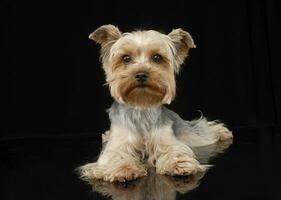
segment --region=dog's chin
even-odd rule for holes
[[[123,99],[125,103],[130,105],[134,107],[143,108],[155,107],[161,105],[163,99],[165,95],[165,89],[161,89],[161,88],[150,85],[143,84],[139,84],[132,87],[127,89],[127,90],[124,94]]]

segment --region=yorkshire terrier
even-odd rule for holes
[[[81,177],[85,179],[100,179],[111,182],[132,180],[148,175],[148,167],[153,167],[158,174],[178,176],[192,175],[206,170],[206,166],[200,164],[191,148],[213,144],[219,141],[229,140],[233,137],[231,131],[226,128],[224,124],[217,121],[207,121],[204,117],[190,121],[183,120],[179,115],[162,105],[169,104],[175,97],[176,89],[175,75],[180,71],[180,67],[187,56],[190,49],[196,47],[190,34],[182,29],[174,29],[167,35],[153,30],[141,31],[136,31],[128,33],[121,33],[118,28],[112,25],[103,25],[90,34],[89,38],[101,45],[101,59],[106,78],[106,82],[115,101],[108,111],[111,123],[110,130],[103,134],[103,149],[97,161],[80,167]]]

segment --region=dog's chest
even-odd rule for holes
[[[149,134],[156,128],[160,126],[161,126],[161,114],[157,112],[159,111],[153,110],[148,110],[144,111],[139,111],[131,113],[130,117],[127,119],[129,119],[133,129],[139,133],[137,134],[145,134],[143,135]]]
[[[140,134],[146,135],[151,133],[154,129],[158,129],[159,128],[165,124],[167,120],[163,114],[162,109],[162,107],[153,108],[145,109],[139,110],[141,109],[136,109],[123,105],[114,103],[109,110],[109,114],[110,118],[112,124],[116,125],[120,125],[129,129],[133,132]]]

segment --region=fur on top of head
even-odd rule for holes
[[[184,61],[188,54],[190,48],[196,47],[190,34],[182,29],[176,29],[172,31],[167,35],[153,30],[143,31],[136,31],[128,33],[121,33],[118,28],[112,25],[103,25],[90,34],[89,38],[101,45],[101,54],[100,56],[106,76],[106,81],[109,86],[112,97],[120,103],[127,103],[135,107],[144,108],[156,106],[165,103],[169,104],[174,99],[176,91],[176,87],[174,74],[180,71],[180,66]],[[139,82],[136,78],[136,73],[144,73],[147,78],[145,82]]]
[[[178,73],[180,69],[180,65],[183,63],[189,52],[190,48],[196,48],[192,36],[186,31],[180,28],[174,29],[167,35],[161,33],[156,31],[151,30],[147,31],[137,31],[130,33],[123,33],[119,31],[118,27],[113,25],[109,24],[108,25],[104,25],[100,27],[90,34],[89,37],[92,40],[101,45],[101,59],[104,64],[107,58],[108,58],[114,43],[116,43],[119,39],[123,37],[127,37],[133,34],[140,34],[137,32],[147,32],[154,33],[154,35],[160,37],[168,44],[176,62],[174,64],[174,70]]]

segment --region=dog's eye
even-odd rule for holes
[[[156,63],[160,63],[162,60],[162,56],[158,54],[156,54],[152,56],[152,61]]]
[[[124,64],[129,64],[131,61],[132,60],[130,56],[128,55],[124,55],[122,58]]]

